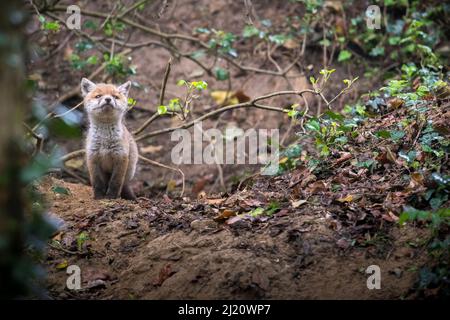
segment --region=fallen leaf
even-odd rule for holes
[[[347,202],[352,202],[354,200],[354,196],[350,194],[345,197],[338,199],[336,200],[342,203]]]
[[[257,199],[245,199],[241,201],[240,204],[241,207],[258,207],[264,204],[263,203],[263,202]]]
[[[177,184],[175,180],[172,179],[168,181],[167,186],[167,191],[170,192],[174,191],[175,189]]]
[[[63,260],[62,262],[56,265],[56,269],[66,269],[68,266],[68,262],[67,260]]]
[[[239,103],[247,102],[251,100],[251,98],[245,94],[242,90],[239,90],[235,92],[234,97],[236,97],[238,99]]]
[[[236,215],[236,212],[232,210],[228,209],[224,209],[219,215],[214,218],[215,221],[222,221],[227,219],[231,217]]]
[[[53,241],[61,241],[62,239],[62,234],[64,233],[60,232],[58,233],[54,236],[52,238]]]
[[[395,222],[399,220],[399,216],[398,218],[395,214],[394,215],[392,211],[390,211],[386,214],[383,214],[382,217],[384,220],[391,222]]]
[[[352,158],[353,157],[351,153],[347,152],[341,152],[340,155],[340,159],[339,157],[336,161],[336,164],[339,164],[343,162]]]
[[[205,199],[206,203],[210,205],[220,205],[227,199],[223,198],[219,198],[217,199]]]
[[[226,219],[226,224],[229,225],[231,225],[241,220],[242,220],[242,219],[244,215],[237,215],[232,217],[227,220]]]
[[[418,172],[416,172],[411,174],[411,178],[409,184],[406,188],[407,191],[412,191],[416,190],[420,187],[424,185],[424,179],[423,175]]]
[[[228,104],[232,105],[234,104],[238,104],[239,102],[238,98],[235,96],[235,92],[229,91],[217,90],[211,92],[211,96],[216,103],[220,105],[224,104]]]
[[[285,41],[284,40],[283,47],[284,47],[288,49],[294,49],[300,47],[300,42],[298,40],[291,38],[290,38]]]
[[[393,98],[388,101],[388,107],[395,109],[396,109],[402,106],[404,102],[405,101],[399,98]]]
[[[319,180],[310,185],[310,192],[313,193],[317,193],[319,191],[323,191],[327,190],[327,186],[325,182],[321,180]]]
[[[295,201],[291,201],[291,203],[293,208],[297,208],[306,203],[308,201],[303,199],[301,200]]]
[[[263,214],[265,210],[264,209],[264,208],[259,207],[247,213],[251,216],[254,217],[256,217]]]

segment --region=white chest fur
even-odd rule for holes
[[[87,142],[86,146],[88,154],[102,156],[106,156],[116,154],[123,154],[128,152],[127,147],[124,143],[124,136],[125,132],[122,124],[91,124],[88,131]]]

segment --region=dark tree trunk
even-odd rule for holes
[[[23,153],[21,146],[23,138],[22,125],[23,114],[28,110],[28,104],[25,83],[25,39],[23,29],[28,16],[21,6],[23,2],[15,0],[1,0],[0,5],[0,298],[12,298],[21,296],[27,293],[28,280],[27,273],[31,267],[27,265],[24,249],[24,221],[25,199],[20,177],[21,171],[27,160],[28,156]]]

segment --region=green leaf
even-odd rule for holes
[[[128,106],[131,108],[135,106],[137,102],[136,100],[130,97],[127,99]]]
[[[169,102],[168,110],[173,111],[180,111],[181,109],[181,107],[179,98],[174,98],[175,99],[171,99]]]
[[[278,34],[276,35],[270,35],[269,38],[270,41],[278,45],[280,45],[284,44],[287,39],[286,35]]]
[[[52,22],[44,22],[42,28],[45,30],[49,31],[58,32],[60,30],[60,26],[58,21],[54,21]]]
[[[194,51],[194,52],[190,54],[190,58],[191,57],[197,60],[205,56],[205,51],[203,50],[198,50]]]
[[[312,119],[306,123],[305,126],[308,129],[312,131],[320,132],[320,122],[319,124],[318,120]]]
[[[271,201],[267,209],[265,210],[265,214],[269,216],[270,216],[274,215],[272,214],[280,210],[280,204],[277,202],[275,201]]]
[[[163,115],[167,113],[167,106],[163,105],[160,105],[157,110],[157,111],[159,115]]]
[[[390,132],[390,138],[395,141],[397,141],[404,137],[405,136],[405,132],[403,131],[393,130],[391,131]]]
[[[254,26],[252,25],[246,25],[243,30],[243,32],[242,34],[244,38],[249,38],[254,36],[258,36],[260,34],[260,30]]]
[[[88,64],[94,65],[98,63],[98,57],[94,55],[92,56],[91,56],[86,60]]]
[[[202,90],[206,89],[208,85],[205,81],[201,80],[199,81],[195,81],[191,82],[191,85],[198,90]]]
[[[422,85],[417,88],[416,93],[417,93],[419,97],[423,97],[427,95],[430,91],[426,86]]]
[[[381,130],[376,132],[375,131],[375,135],[378,137],[386,139],[390,138],[391,136],[390,132],[386,130]]]
[[[338,57],[338,61],[341,62],[345,61],[351,58],[352,56],[351,52],[347,50],[342,50],[339,55]]]
[[[264,213],[264,208],[259,207],[249,212],[248,214],[253,217],[256,217]]]
[[[216,68],[215,71],[215,75],[217,79],[217,80],[222,81],[229,79],[229,72],[226,70],[222,68]]]
[[[94,21],[90,20],[86,20],[83,25],[85,27],[83,28],[95,30],[97,29],[97,25]]]
[[[71,194],[69,189],[66,188],[61,186],[53,186],[51,190],[55,193],[60,194],[66,195],[70,195]]]
[[[83,247],[83,245],[88,239],[89,241],[89,237],[87,233],[83,231],[77,237],[77,245],[78,251],[82,251]]]
[[[336,113],[332,111],[326,111],[325,114],[331,119],[341,122],[345,119],[344,116],[338,113]]]

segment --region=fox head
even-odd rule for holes
[[[84,98],[84,103],[86,111],[92,121],[99,122],[107,122],[105,123],[115,122],[121,119],[127,110],[128,102],[128,93],[132,83],[129,81],[119,86],[117,86],[110,84],[96,84],[84,77],[81,82],[81,91]]]

